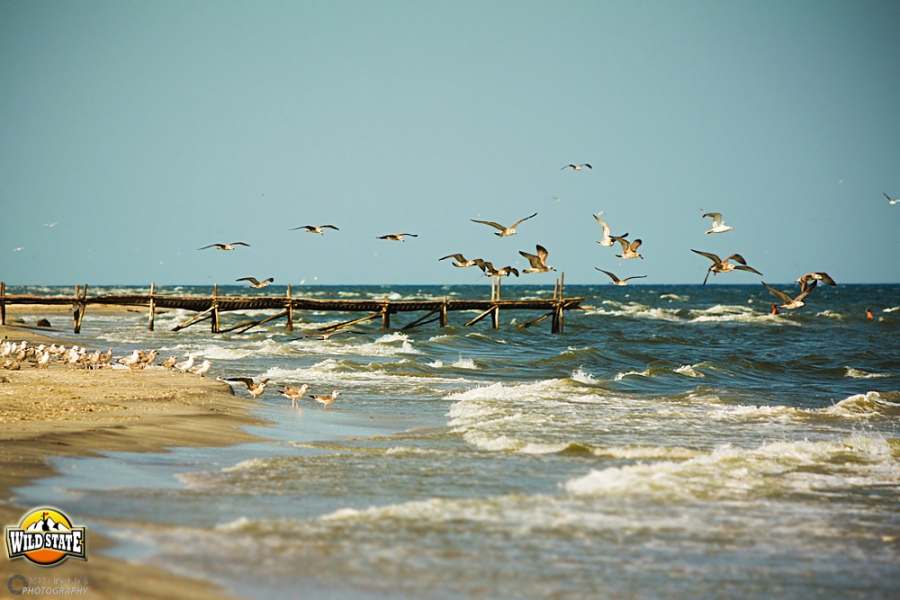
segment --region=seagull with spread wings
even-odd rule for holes
[[[377,239],[382,239],[392,241],[398,241],[405,242],[404,236],[415,237],[419,237],[415,234],[407,233],[398,233],[396,234],[389,234],[382,236],[377,236]]]
[[[235,280],[238,281],[248,281],[251,283],[250,287],[253,288],[258,289],[266,287],[275,280],[273,278],[269,278],[262,281],[259,281],[253,277],[246,277]]]
[[[703,218],[709,217],[712,218],[712,228],[704,233],[708,234],[728,232],[727,231],[735,229],[724,224],[721,213],[717,212],[704,213]]]
[[[559,170],[563,170],[567,168],[571,168],[576,171],[581,170],[585,167],[589,169],[593,169],[591,165],[587,163],[584,163],[580,165],[570,164],[566,165]]]
[[[495,235],[499,237],[504,237],[511,236],[516,234],[516,227],[523,222],[536,216],[537,212],[520,220],[509,227],[506,227],[498,223],[490,221],[476,220],[472,219],[473,222],[489,225],[499,230],[498,232],[494,232]]]
[[[603,232],[603,236],[601,240],[596,242],[602,246],[611,247],[615,244],[610,233],[610,229],[606,222],[599,216],[603,214],[603,210],[601,212],[593,216],[601,227]],[[625,238],[630,234],[626,233],[618,237]]]
[[[234,246],[241,246],[250,247],[250,245],[243,242],[232,242],[234,243],[228,244],[215,243],[198,249],[201,250],[214,247],[219,250],[230,251],[235,249]]]
[[[310,233],[320,234],[324,233],[323,229],[328,229],[339,230],[338,228],[332,225],[322,225],[318,226],[308,225],[292,228],[289,230],[296,230],[303,229]]]
[[[645,278],[648,276],[635,276],[627,277],[623,279],[619,279],[616,275],[610,272],[595,267],[595,269],[605,274],[611,278],[611,284],[619,286],[623,286],[627,285],[627,281],[637,278]]]
[[[637,252],[637,248],[641,246],[642,242],[641,238],[629,243],[625,236],[610,236],[611,241],[616,241],[620,243],[623,249],[623,253],[615,256],[625,259],[643,258],[641,254]]]
[[[546,260],[548,256],[548,252],[542,245],[536,245],[537,254],[536,255],[521,251],[519,253],[528,260],[531,265],[530,268],[523,270],[523,273],[544,273],[552,270],[555,271],[556,269],[546,264]]]
[[[451,258],[455,259],[452,264],[458,268],[466,268],[471,267],[476,265],[478,259],[468,260],[460,253],[456,254],[448,255],[437,260],[441,261],[446,259]]]
[[[691,249],[693,252],[705,256],[714,262],[709,268],[703,283],[704,286],[708,279],[710,273],[717,274],[730,272],[734,270],[738,270],[749,271],[761,275],[763,274],[747,265],[745,259],[739,254],[734,254],[723,260],[716,255],[711,253],[703,252]],[[740,264],[734,265],[730,263],[731,259]]]
[[[769,292],[784,303],[780,307],[784,309],[791,310],[804,306],[803,299],[817,286],[817,281],[815,281],[804,287],[799,295],[792,299],[785,293],[772,287],[764,282],[761,283],[769,290]]]

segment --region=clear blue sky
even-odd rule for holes
[[[274,277],[277,284],[476,283],[479,272],[436,261],[450,252],[525,267],[518,252],[542,243],[569,283],[606,282],[595,266],[624,275],[648,275],[646,283],[700,283],[710,262],[690,248],[727,255],[738,251],[771,282],[788,282],[813,269],[827,271],[839,282],[900,282],[900,204],[889,205],[882,192],[900,198],[900,2],[294,2],[44,2],[3,0],[0,4],[0,277],[9,284],[226,284],[241,276]],[[617,260],[615,250],[597,245],[601,230],[590,215],[602,211],[615,232],[642,239],[644,260]],[[470,218],[511,223],[536,211],[514,237],[499,238]],[[720,211],[735,231],[711,236],[700,209]],[[326,222],[341,229],[318,236],[288,228]],[[739,272],[717,277],[715,283],[757,283],[760,277]],[[208,244],[237,241],[252,245],[232,252],[197,249]],[[395,231],[419,234],[402,244],[374,239]],[[595,168],[576,172],[561,166],[585,161]],[[531,282],[552,283],[553,275],[526,275]]]

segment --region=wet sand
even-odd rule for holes
[[[0,523],[15,526],[31,507],[17,504],[13,490],[35,479],[56,474],[46,461],[56,456],[88,456],[114,451],[157,452],[173,446],[223,446],[259,439],[241,430],[241,426],[264,424],[248,414],[254,402],[234,396],[229,385],[213,379],[158,370],[74,370],[52,362],[48,370],[36,369],[26,362],[19,371],[0,370]],[[104,556],[101,550],[112,543],[88,530],[88,562],[70,559],[58,567],[42,568],[23,560],[5,561],[0,574],[0,584],[16,574],[37,580],[88,578],[89,584],[88,598],[106,599],[133,598],[217,598],[230,597],[210,583],[175,576],[160,569]],[[36,327],[0,326],[0,340],[27,341],[32,344],[62,342],[78,338],[71,333],[54,338],[44,336]],[[78,525],[78,515],[69,515]]]

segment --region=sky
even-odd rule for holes
[[[606,283],[600,268],[647,284],[700,283],[711,263],[691,248],[726,256],[738,252],[765,277],[739,271],[710,278],[713,283],[789,282],[810,271],[825,271],[840,283],[900,283],[900,203],[891,206],[883,194],[900,198],[900,3],[866,1],[592,2],[466,1],[402,2],[56,1],[0,0],[0,280],[10,285],[124,285],[229,284],[239,277],[274,278],[276,284],[483,284],[478,268],[459,269],[438,258],[455,252],[522,269],[539,243],[568,284]],[[615,234],[642,240],[642,259],[616,259],[621,248],[600,247],[601,230],[591,215],[601,212]],[[514,236],[501,238],[472,218],[510,224],[535,212]],[[719,211],[734,231],[709,235],[704,211]],[[290,228],[323,223],[340,227],[321,236]],[[197,248],[237,240],[251,245],[231,252]],[[518,283],[554,283],[551,274],[524,274]],[[398,231],[418,234],[402,243],[375,239]],[[570,163],[593,165],[579,171],[561,168]]]

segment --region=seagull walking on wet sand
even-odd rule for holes
[[[259,281],[253,277],[245,277],[235,280],[238,281],[249,281],[251,285],[250,286],[251,288],[258,289],[266,287],[275,280],[273,278],[269,278],[262,281]]]
[[[458,253],[445,256],[437,260],[441,261],[450,258],[454,258],[453,266],[460,268],[466,268],[471,267],[477,265],[477,260],[479,259],[467,260],[462,254]]]
[[[641,246],[642,242],[641,238],[629,243],[626,238],[627,234],[625,236],[611,236],[611,240],[619,242],[621,245],[623,250],[622,254],[616,254],[617,257],[625,259],[643,258],[641,254],[637,252],[637,248]]]
[[[324,233],[323,229],[330,229],[338,231],[339,229],[332,225],[322,225],[318,226],[308,225],[292,228],[289,230],[296,230],[303,229],[310,233],[318,234],[322,234]]]
[[[246,385],[250,394],[253,398],[257,398],[263,394],[267,383],[270,379],[266,379],[256,384],[251,378],[239,377],[225,379],[226,382],[240,382]]]
[[[592,169],[591,165],[587,163],[584,163],[580,165],[570,164],[566,165],[559,170],[564,170],[567,168],[571,168],[575,171],[581,170],[584,168]]]
[[[760,272],[746,265],[745,259],[740,254],[733,254],[724,260],[720,259],[717,255],[692,249],[692,252],[702,255],[713,261],[713,265],[710,266],[704,279],[703,285],[705,285],[708,279],[710,273],[717,274],[730,272],[734,270],[740,270],[747,271],[762,275]],[[741,263],[738,265],[734,265],[730,263],[732,259],[736,262]]]
[[[593,216],[601,227],[603,232],[603,236],[601,240],[596,243],[607,247],[611,247],[615,244],[610,233],[610,229],[606,222],[599,217],[603,214],[603,210],[601,212]],[[623,235],[617,237],[626,238],[630,234],[626,233]]]
[[[623,286],[627,285],[627,281],[637,278],[645,278],[648,276],[635,276],[627,277],[623,279],[619,279],[616,275],[610,272],[595,267],[595,269],[605,274],[611,278],[611,284],[619,286]]]
[[[900,203],[900,198],[894,199],[885,193],[883,193],[885,197],[889,200],[889,204],[893,205],[894,204]]]
[[[329,395],[313,395],[312,398],[324,406],[325,410],[327,410],[329,406],[335,402],[340,393],[339,391],[335,390]]]
[[[281,392],[282,395],[292,400],[292,407],[299,407],[298,401],[304,397],[309,388],[308,384],[305,383],[296,387],[286,386]]]
[[[202,377],[210,370],[213,363],[208,360],[204,360],[202,364],[197,366],[192,367],[189,371]]]
[[[396,234],[389,234],[382,236],[376,236],[376,239],[380,239],[392,241],[398,241],[405,242],[404,236],[413,237],[418,237],[417,234],[405,233],[398,233]]]
[[[235,249],[235,246],[241,246],[250,247],[250,245],[242,242],[232,242],[234,243],[226,244],[216,243],[206,246],[200,248],[197,250],[201,250],[214,247],[219,250],[230,251]]]
[[[509,227],[506,227],[496,222],[472,219],[471,221],[482,224],[486,224],[499,230],[498,232],[494,232],[495,235],[499,237],[506,237],[515,235],[517,226],[523,222],[536,216],[537,212],[520,220]]]
[[[555,271],[555,268],[546,264],[546,260],[548,256],[548,252],[542,245],[536,245],[537,254],[536,255],[520,251],[518,252],[528,260],[531,265],[530,268],[523,270],[523,273],[544,273],[552,270]]]
[[[724,224],[721,213],[717,212],[704,213],[703,218],[709,217],[712,218],[712,228],[704,233],[707,234],[722,233],[735,229]]]
[[[803,289],[800,294],[793,299],[783,292],[763,282],[762,285],[766,287],[772,295],[782,301],[780,308],[791,310],[804,306],[803,299],[817,286],[817,281],[814,281]]]

